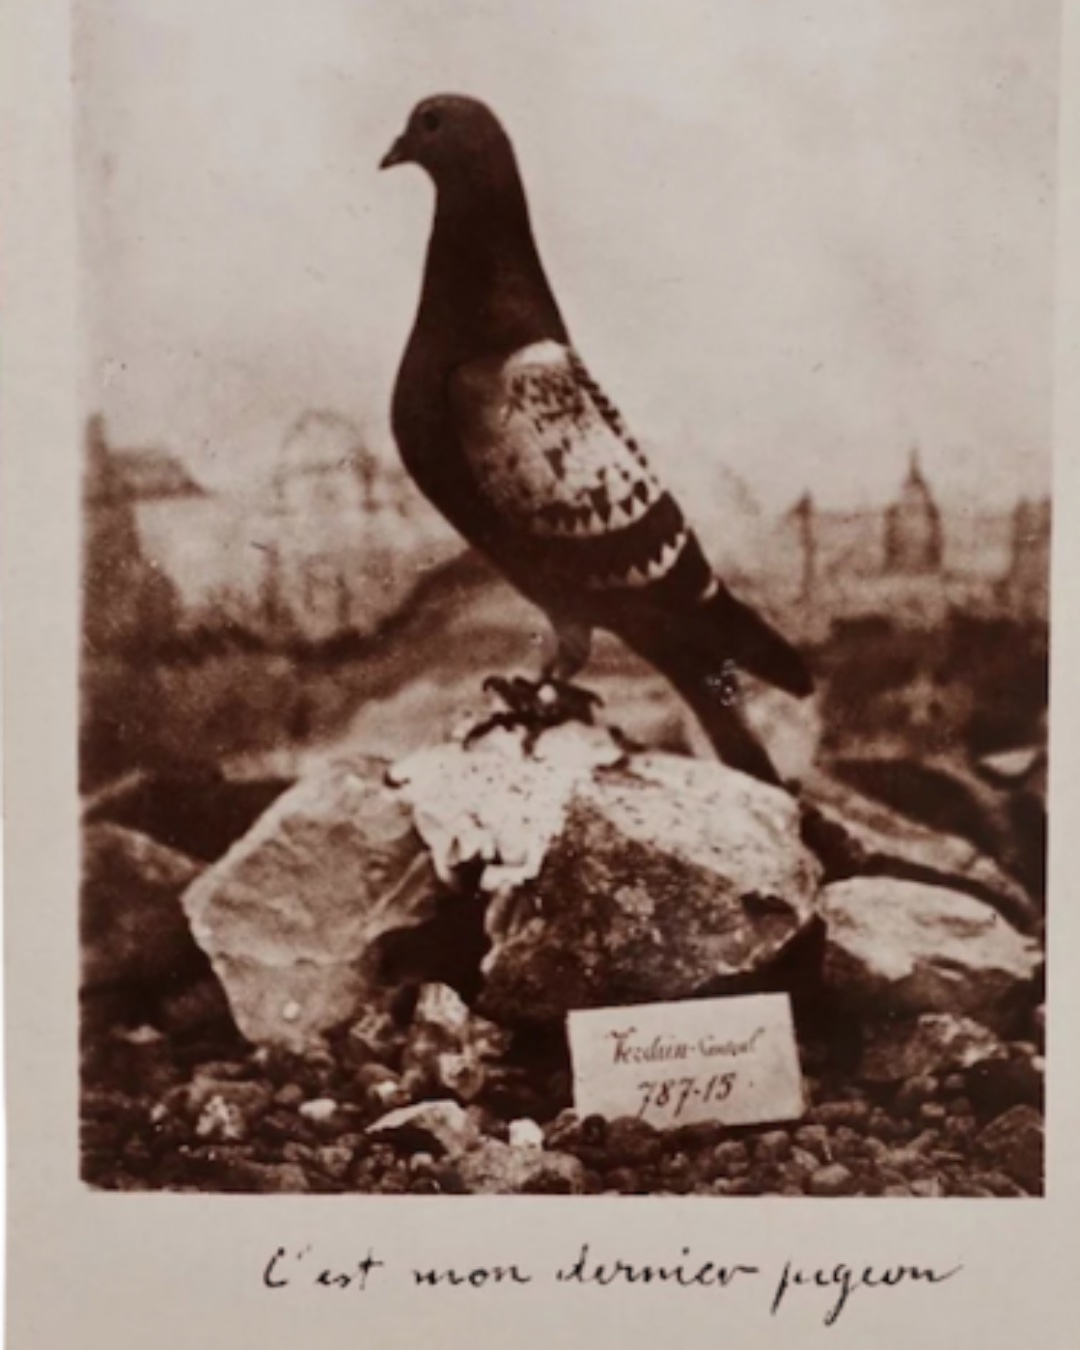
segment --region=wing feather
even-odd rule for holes
[[[673,587],[686,600],[701,597],[713,583],[712,573],[677,504],[662,487],[622,419],[589,375],[576,352],[553,341],[522,348],[508,357],[477,360],[458,370],[452,384],[452,396],[465,460],[475,484],[508,533],[540,553],[545,571],[562,576],[565,584],[597,594],[658,595],[657,588]]]
[[[578,358],[555,342],[541,342],[505,358],[473,362],[459,370],[453,382],[453,393],[466,459],[479,488],[499,512],[529,534],[545,537],[589,538],[626,528],[641,520],[660,499],[663,491],[638,447],[584,371]]]

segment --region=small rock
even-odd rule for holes
[[[571,1155],[530,1148],[518,1149],[494,1139],[485,1139],[475,1148],[458,1159],[458,1170],[468,1191],[477,1194],[541,1193],[562,1194],[583,1194],[585,1187],[585,1169],[580,1160]]]
[[[483,1063],[472,1053],[444,1052],[435,1057],[434,1076],[437,1085],[466,1102],[473,1102],[482,1094],[487,1083],[488,1073]]]
[[[330,1176],[336,1180],[343,1180],[347,1175],[354,1159],[353,1151],[348,1147],[329,1145],[319,1149],[317,1153],[318,1165]]]
[[[368,1089],[368,1097],[373,1105],[386,1111],[405,1108],[412,1102],[412,1098],[401,1082],[394,1078],[381,1080],[375,1083]]]
[[[544,1144],[544,1137],[543,1130],[534,1120],[525,1118],[511,1121],[509,1125],[509,1134],[508,1141],[511,1147],[518,1148],[542,1148]]]
[[[443,1031],[453,1043],[459,1043],[467,1028],[472,1014],[457,992],[445,984],[432,983],[422,986],[418,994],[413,1017],[413,1025],[427,1025]]]
[[[381,1066],[387,1061],[395,1058],[404,1041],[405,1034],[388,1012],[377,1008],[368,1010],[348,1028],[342,1046],[342,1055],[347,1063],[358,1068],[375,1062]]]
[[[795,1175],[802,1177],[808,1176],[821,1166],[821,1161],[814,1153],[797,1146],[792,1148],[791,1156],[785,1168],[790,1170]]]
[[[484,1136],[476,1123],[457,1102],[447,1100],[421,1103],[392,1111],[369,1126],[367,1132],[372,1135],[392,1137],[415,1144],[414,1151],[435,1149],[439,1153],[455,1158],[480,1144]]]
[[[246,1139],[249,1131],[248,1123],[241,1111],[234,1104],[227,1102],[218,1095],[209,1099],[201,1110],[195,1125],[195,1133],[200,1139],[217,1140],[227,1142],[238,1142]]]
[[[733,1175],[736,1167],[745,1168],[749,1166],[750,1158],[746,1144],[739,1140],[727,1140],[717,1144],[713,1151],[712,1157],[714,1168],[719,1175]]]
[[[972,1179],[974,1183],[979,1184],[989,1190],[992,1195],[1003,1198],[1015,1198],[1024,1197],[1029,1194],[1011,1178],[1000,1171],[991,1171],[976,1173]]]
[[[947,1013],[926,1013],[914,1019],[872,1028],[867,1038],[860,1067],[860,1075],[869,1083],[887,1083],[964,1070],[985,1060],[1004,1057],[1006,1053],[1003,1043],[995,1033],[972,1019]]]
[[[895,1098],[895,1106],[897,1111],[909,1116],[917,1114],[924,1103],[936,1097],[939,1087],[938,1079],[930,1075],[922,1075],[907,1080],[901,1084]]]
[[[546,1124],[544,1128],[546,1147],[556,1151],[569,1149],[579,1141],[580,1137],[579,1119],[574,1109],[568,1108],[559,1112],[559,1114]]]
[[[772,1130],[764,1133],[757,1137],[754,1146],[755,1159],[760,1162],[773,1164],[784,1162],[790,1159],[792,1154],[792,1141],[790,1135],[784,1130]]]
[[[799,1127],[794,1134],[794,1139],[800,1148],[810,1152],[822,1162],[830,1162],[832,1157],[830,1137],[828,1129],[821,1125],[805,1125]]]
[[[854,1129],[864,1129],[870,1116],[870,1105],[864,1100],[826,1102],[814,1106],[809,1113],[810,1122],[830,1128],[842,1126]]]
[[[809,1178],[809,1190],[811,1195],[822,1197],[842,1196],[851,1194],[855,1188],[856,1180],[849,1168],[841,1164],[833,1163],[816,1169]]]
[[[319,1125],[326,1124],[336,1117],[339,1107],[335,1100],[328,1098],[319,1098],[303,1102],[298,1109],[300,1116],[314,1124]]]
[[[1044,1123],[1041,1114],[1030,1106],[1020,1105],[1011,1108],[984,1128],[977,1137],[976,1147],[982,1155],[1031,1194],[1041,1193],[1043,1183]]]
[[[974,1138],[978,1130],[978,1123],[973,1115],[957,1113],[946,1120],[943,1127],[943,1133],[946,1140],[951,1144],[961,1147],[966,1147]]]
[[[205,961],[192,938],[179,898],[204,868],[202,864],[138,832],[105,822],[86,827],[83,838],[80,926],[83,987],[91,988],[107,984],[133,984],[157,988],[163,983],[174,983],[185,971],[193,975],[205,968]]]
[[[887,1198],[908,1198],[912,1196],[913,1192],[911,1188],[903,1184],[889,1184],[884,1187],[881,1193],[882,1197]]]
[[[1022,1054],[1015,1054],[1006,1059],[989,1061],[972,1067],[967,1076],[967,1095],[983,1118],[993,1118],[1011,1107],[1019,1105],[1042,1108],[1044,1095],[1044,1077],[1036,1057]]]
[[[222,1078],[217,1076],[221,1071],[221,1066],[206,1065],[191,1081],[184,1094],[188,1111],[193,1114],[198,1114],[214,1101],[227,1105],[243,1118],[254,1121],[269,1109],[272,1099],[270,1089],[263,1083],[254,1081]]]
[[[627,1116],[613,1119],[607,1128],[606,1147],[609,1157],[616,1166],[631,1167],[652,1164],[659,1158],[662,1151],[662,1143],[658,1132],[647,1122],[634,1117]]]

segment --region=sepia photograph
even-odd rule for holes
[[[1048,713],[1060,6],[1057,0],[755,0],[632,2],[321,0],[258,7],[242,0],[74,0],[72,46],[79,283],[80,453],[78,1176],[93,1191],[305,1195],[1027,1198],[1044,1196]]]

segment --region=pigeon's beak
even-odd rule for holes
[[[389,150],[380,161],[379,169],[387,169],[405,163],[410,162],[412,157],[409,151],[405,135],[401,134],[395,141]]]

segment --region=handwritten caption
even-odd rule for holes
[[[326,1262],[312,1243],[294,1248],[277,1246],[262,1269],[263,1288],[277,1293],[308,1289],[366,1294],[380,1286],[402,1281],[415,1291],[456,1290],[465,1293],[498,1287],[509,1288],[539,1284],[604,1288],[660,1287],[676,1289],[715,1289],[750,1288],[761,1296],[770,1316],[814,1312],[828,1328],[836,1324],[854,1296],[917,1285],[929,1290],[952,1279],[964,1269],[961,1263],[945,1268],[923,1265],[803,1267],[789,1259],[772,1268],[742,1263],[723,1264],[700,1259],[684,1246],[675,1261],[653,1264],[595,1257],[589,1244],[582,1244],[575,1260],[546,1269],[521,1262],[435,1267],[395,1266],[370,1247],[363,1256],[340,1262]]]

